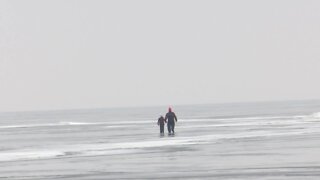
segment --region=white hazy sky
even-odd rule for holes
[[[218,1],[188,0],[161,0],[157,1],[143,0],[116,0],[112,1],[94,0],[0,0],[0,111],[105,107],[215,103],[249,101],[311,99],[320,99],[320,1],[314,0],[222,0]]]

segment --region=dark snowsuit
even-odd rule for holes
[[[160,133],[164,133],[164,126],[166,122],[166,120],[161,116],[158,120],[158,124],[160,127]]]
[[[169,120],[167,122],[168,131],[170,134],[172,130],[172,133],[174,133],[175,121],[177,122],[177,118],[174,112],[168,112],[165,117],[165,120]]]

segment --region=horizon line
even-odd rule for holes
[[[214,103],[210,102],[206,103],[187,103],[183,104],[167,105],[162,104],[156,105],[148,105],[128,106],[124,106],[96,107],[86,107],[80,108],[82,107],[76,108],[67,108],[61,109],[63,108],[51,109],[40,109],[22,110],[18,110],[0,111],[0,113],[19,113],[40,112],[44,112],[65,111],[76,111],[87,110],[108,109],[125,109],[144,108],[148,108],[165,107],[169,106],[173,107],[182,106],[191,106],[212,105],[216,105],[233,104],[237,104],[258,103],[273,103],[279,102],[277,103],[284,102],[290,102],[311,101],[320,101],[320,99],[291,99],[287,100],[265,100],[245,101],[224,102],[218,102]]]

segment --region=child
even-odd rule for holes
[[[160,134],[164,134],[164,126],[166,122],[166,121],[163,116],[160,116],[159,120],[158,118],[158,126],[160,126]]]

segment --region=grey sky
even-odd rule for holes
[[[0,0],[0,111],[47,109],[82,108],[129,106],[164,105],[272,100],[320,99],[320,1],[304,0],[289,0],[241,1],[237,0],[203,1],[172,0],[150,1],[120,1],[68,0],[30,0],[26,1]]]

